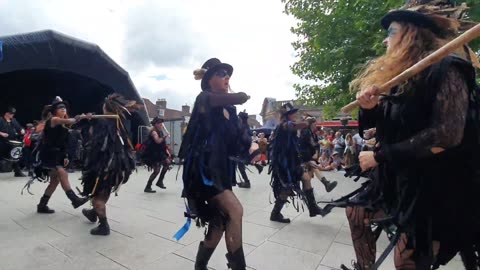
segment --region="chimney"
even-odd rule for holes
[[[159,109],[166,109],[166,107],[167,103],[165,99],[157,99],[156,104],[157,107],[159,107]]]
[[[182,108],[182,112],[187,113],[189,114],[190,112],[190,106],[186,105],[183,105]]]

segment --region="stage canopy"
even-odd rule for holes
[[[94,112],[101,113],[101,105],[103,100],[108,94],[116,92],[143,104],[143,101],[140,96],[126,71],[112,60],[99,46],[50,30],[36,32],[0,37],[0,87],[1,91],[0,110],[3,114],[8,106],[14,106],[17,110],[16,118],[22,124],[40,119],[43,106],[51,103],[55,96],[59,96],[70,103],[70,115],[85,112]],[[134,115],[132,121],[132,133],[136,135],[136,126],[148,124],[147,110],[143,109]]]

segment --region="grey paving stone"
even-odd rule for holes
[[[141,269],[147,265],[156,261],[163,257],[184,247],[184,246],[158,237],[148,234],[141,238],[130,240],[127,245],[120,245],[112,247],[111,248],[99,251],[100,254],[114,261],[131,269]]]
[[[65,255],[53,247],[45,243],[41,244],[26,244],[20,247],[16,247],[4,248],[0,253],[0,257],[1,269],[12,270],[29,269],[33,269],[39,266],[47,266],[53,264],[59,260],[63,260],[67,258]]]
[[[322,258],[322,256],[279,244],[268,241],[255,249],[247,258],[247,264],[253,268],[258,269],[265,269],[288,270],[293,269],[316,270]]]
[[[255,224],[247,222],[243,222],[243,228],[242,226],[243,234],[243,242],[254,246],[258,246],[265,242],[268,239],[273,235],[278,232],[278,229],[273,228],[265,226]]]
[[[334,242],[329,249],[327,253],[324,257],[321,263],[322,265],[334,268],[340,268],[340,265],[343,264],[350,268],[351,262],[355,260],[355,252],[352,246]],[[393,264],[393,252],[384,262],[379,269],[382,270],[394,270],[395,268]],[[380,253],[377,253],[377,259],[380,255]]]
[[[169,254],[164,257],[158,260],[144,266],[140,269],[139,270],[166,270],[187,269],[193,269],[194,267],[194,263],[193,261],[174,254]]]
[[[226,246],[224,237],[220,242],[212,256],[210,261],[208,265],[211,269],[222,270],[227,268],[226,266],[227,260],[225,256],[227,252]],[[177,255],[195,262],[195,259],[199,244],[199,241],[187,246],[175,252]],[[257,247],[255,247],[244,243],[243,247],[246,258],[247,266],[251,266],[248,255]]]
[[[36,213],[36,206],[47,184],[35,183],[32,187],[33,195],[19,195],[27,178],[12,178],[13,174],[0,174],[0,189],[3,195],[0,200],[0,270],[49,269],[75,270],[98,269],[102,270],[125,269],[192,269],[199,241],[204,238],[204,229],[198,229],[192,224],[191,231],[178,243],[172,239],[173,234],[185,223],[183,199],[179,196],[182,189],[182,181],[175,181],[176,169],[168,172],[165,180],[166,190],[157,189],[156,194],[144,194],[143,189],[150,173],[141,167],[126,185],[122,186],[118,197],[113,195],[107,205],[107,212],[112,231],[109,237],[94,237],[88,231],[96,225],[85,220],[80,209],[73,209],[61,188],[57,190],[48,204],[58,212],[53,215],[41,215]],[[335,209],[329,216],[310,218],[306,209],[299,212],[290,203],[282,212],[293,220],[287,225],[270,222],[269,217],[273,200],[269,183],[271,178],[265,172],[260,175],[251,172],[252,189],[233,189],[244,208],[243,238],[247,264],[252,269],[262,270],[277,269],[312,269],[321,270],[338,269],[341,263],[349,264],[354,257],[348,224],[343,209]],[[337,198],[359,186],[350,179],[343,178],[342,173],[325,173],[327,179],[339,181],[337,189],[327,194],[318,179],[313,182],[317,201]],[[213,256],[210,266],[214,269],[226,269],[225,244],[222,240]],[[464,269],[458,256],[442,270]],[[79,173],[69,174],[72,187],[80,186]],[[383,235],[378,244],[378,250],[382,251],[388,242]],[[382,269],[394,269],[390,256]]]
[[[292,221],[292,223],[283,228],[279,232],[268,240],[305,251],[314,253],[322,256],[326,253],[337,234],[341,226],[344,221],[344,217],[341,211],[334,210],[331,214],[324,218],[320,217],[315,217],[311,218],[306,215],[302,215],[298,218]]]

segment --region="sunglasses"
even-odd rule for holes
[[[218,77],[223,79],[224,78],[229,75],[227,71],[225,70],[218,70],[220,71],[216,71],[214,75]]]

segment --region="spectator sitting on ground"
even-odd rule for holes
[[[338,152],[334,152],[331,157],[329,163],[330,164],[326,166],[321,169],[323,171],[333,171],[333,170],[337,171],[341,169],[342,169],[342,161],[340,156]]]
[[[345,140],[346,146],[344,154],[344,163],[347,168],[351,166],[356,163],[355,160],[357,155],[356,146],[355,140],[353,139],[351,134],[349,133],[348,133]]]
[[[253,131],[252,135],[253,133],[252,138],[252,142],[257,142],[258,139],[256,131]]]
[[[345,141],[341,133],[337,131],[335,134],[335,138],[333,142],[334,146],[334,152],[338,152],[338,153],[340,156],[340,158],[343,158],[343,154],[345,150]]]

